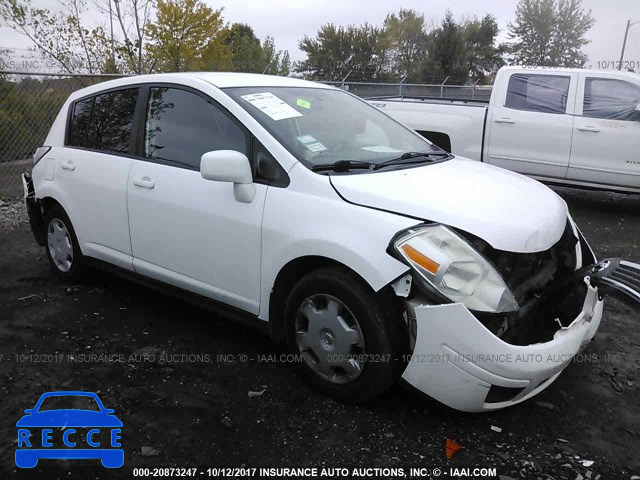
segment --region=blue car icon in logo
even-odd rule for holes
[[[122,422],[114,415],[114,409],[106,409],[96,393],[77,391],[44,392],[33,409],[25,409],[25,415],[15,424],[18,429],[18,447],[15,452],[15,464],[21,468],[34,468],[40,459],[100,459],[105,468],[120,468],[124,462],[124,452],[120,444]],[[59,443],[60,449],[54,442]]]

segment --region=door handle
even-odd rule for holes
[[[72,161],[69,160],[61,162],[61,168],[67,170],[74,171],[75,169],[75,163]]]
[[[153,189],[155,185],[155,181],[154,183],[150,178],[145,176],[140,179],[135,179],[133,182],[136,186],[149,189]]]
[[[582,127],[577,127],[577,130],[587,132],[592,132],[596,133],[601,131],[597,128],[593,126],[586,126]]]
[[[513,118],[507,117],[496,118],[495,121],[496,123],[515,124],[515,120]]]

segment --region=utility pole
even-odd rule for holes
[[[109,8],[110,30],[110,34],[111,52],[111,56],[113,61],[115,61],[114,39],[113,23],[112,4],[111,6],[112,0],[109,0]]]
[[[625,32],[623,43],[618,70],[622,70],[623,60],[629,31],[630,27],[640,22],[637,21],[632,23],[631,20],[628,20]]]

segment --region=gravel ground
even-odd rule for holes
[[[0,230],[12,229],[24,225],[28,225],[29,222],[24,201],[10,200],[12,201],[0,201]]]
[[[176,300],[100,272],[82,285],[62,285],[51,273],[43,251],[32,238],[21,203],[0,205],[0,408],[3,420],[0,424],[0,478],[131,478],[132,467],[179,466],[413,466],[496,466],[504,478],[629,480],[640,473],[640,374],[638,314],[615,300],[607,301],[604,321],[595,340],[552,386],[531,401],[490,414],[464,414],[444,408],[397,386],[374,403],[363,406],[346,405],[326,398],[305,386],[279,356],[283,352],[262,334]],[[46,391],[63,389],[95,391],[123,422],[124,468],[110,472],[90,461],[83,467],[78,462],[42,461],[33,472],[15,469],[13,457],[16,444],[15,421]],[[563,189],[558,189],[599,256],[620,256],[640,260],[640,197]],[[449,437],[465,447],[449,463],[445,458],[444,443]]]

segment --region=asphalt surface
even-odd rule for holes
[[[503,478],[560,479],[629,479],[640,474],[640,371],[638,313],[615,300],[607,300],[604,321],[594,341],[550,387],[534,399],[514,407],[490,414],[467,414],[451,411],[397,386],[375,402],[361,407],[334,402],[309,388],[296,376],[280,348],[259,332],[221,319],[208,312],[104,273],[96,273],[83,285],[62,285],[51,272],[43,250],[37,246],[26,224],[5,220],[0,233],[0,478],[132,478],[135,467],[177,466],[206,468],[210,466],[416,466],[449,468],[453,466],[497,467]],[[27,408],[32,408],[42,393],[57,390],[96,391],[107,408],[113,408],[124,425],[121,433],[126,465],[118,470],[106,470],[95,461],[41,461],[34,470],[17,469],[13,460],[18,438],[15,423]],[[599,257],[620,256],[640,261],[640,196],[557,189],[570,205],[572,214]],[[465,447],[447,462],[444,445],[448,437]]]

